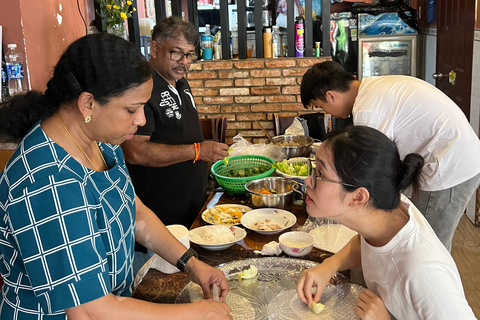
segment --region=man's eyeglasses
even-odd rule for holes
[[[351,187],[357,188],[360,186],[358,186],[340,181],[333,180],[317,176],[317,172],[314,165],[312,160],[309,160],[308,163],[309,176],[311,181],[311,189],[315,189],[316,187],[317,180],[318,180],[339,184]]]
[[[182,60],[185,56],[188,63],[195,63],[198,59],[199,56],[195,53],[183,53],[182,51],[174,50],[169,50],[170,55],[170,59],[177,62]],[[163,46],[158,43],[159,42],[153,41],[157,43],[157,45],[163,48],[165,48]]]

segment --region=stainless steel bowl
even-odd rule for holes
[[[276,145],[280,145],[284,150],[288,158],[299,157],[309,157],[311,152],[311,147],[314,141],[314,139],[310,137],[306,136],[296,135],[281,135],[273,137],[273,140]],[[282,145],[289,142],[292,141],[299,145],[291,146],[286,146]]]
[[[280,209],[291,210],[293,205],[295,196],[294,191],[295,191],[294,182],[293,182],[282,177],[270,177],[251,181],[246,183],[245,188],[249,194],[250,199],[253,206],[259,208],[278,208]],[[276,194],[261,194],[260,192],[262,188],[269,190],[275,190]]]

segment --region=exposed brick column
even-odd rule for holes
[[[301,113],[318,112],[322,110],[306,110],[301,103],[300,96],[300,85],[303,74],[314,64],[331,59],[325,56],[319,58],[294,58],[260,59],[205,61],[200,61],[192,65],[187,77],[191,86],[199,114],[201,118],[212,118],[222,116],[227,116],[228,122],[227,137],[226,142],[231,145],[233,136],[240,134],[246,139],[254,143],[266,141],[265,135],[255,123],[256,119],[273,136],[272,114],[276,113],[287,116],[297,115]]]

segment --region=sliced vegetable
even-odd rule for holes
[[[298,162],[294,163],[296,164],[290,163],[286,160],[281,161],[283,162],[277,162],[272,165],[275,168],[286,174],[294,176],[308,176],[308,166],[306,163]]]
[[[250,265],[250,268],[239,273],[237,278],[240,282],[241,281],[245,279],[251,279],[255,277],[258,273],[258,269],[254,265]]]
[[[223,159],[223,162],[225,166],[227,166],[229,161],[230,156],[233,150],[233,148],[229,148],[228,151],[228,156]]]

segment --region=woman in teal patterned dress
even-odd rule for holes
[[[133,279],[132,265],[135,239],[170,262],[185,261],[185,270],[191,279],[201,285],[207,298],[211,298],[210,286],[215,283],[220,289],[220,300],[224,299],[228,291],[224,273],[201,262],[168,232],[160,220],[136,197],[119,144],[132,137],[138,127],[145,123],[143,107],[150,97],[152,86],[151,71],[148,64],[134,46],[119,37],[107,34],[95,34],[83,37],[71,44],[62,55],[47,86],[45,94],[33,91],[15,98],[0,107],[0,133],[21,140],[17,149],[0,175],[0,271],[4,281],[0,299],[0,319],[157,319],[161,317],[168,319],[232,319],[225,304],[208,300],[184,305],[155,304],[131,298]]]

